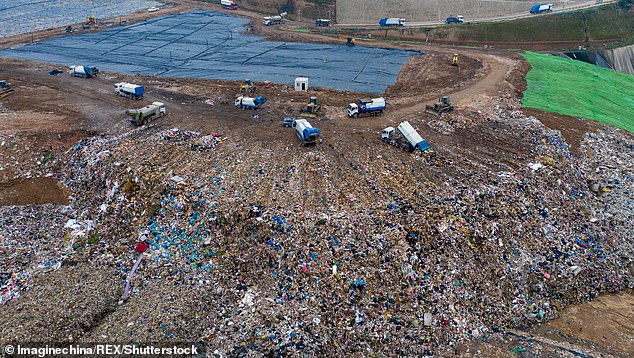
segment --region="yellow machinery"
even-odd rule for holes
[[[453,54],[453,56],[451,64],[453,66],[458,66],[459,64],[459,55],[457,54]]]
[[[0,98],[6,97],[14,91],[11,87],[7,80],[0,80]]]
[[[304,107],[299,111],[305,115],[308,115],[313,117],[317,115],[321,108],[320,104],[318,102],[318,98],[313,96],[309,98],[308,102],[305,107]]]
[[[256,85],[249,79],[245,79],[243,83],[240,87],[240,93],[249,96],[255,94],[256,90]]]
[[[97,24],[97,20],[95,16],[89,16],[91,17],[87,17],[86,20],[85,25],[95,25]]]

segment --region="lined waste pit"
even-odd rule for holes
[[[202,78],[220,80],[240,80],[248,78],[255,81],[269,81],[281,84],[291,84],[297,76],[309,76],[309,86],[313,86],[370,93],[383,93],[387,87],[395,82],[401,67],[411,56],[424,54],[419,51],[379,48],[338,44],[316,44],[266,41],[263,37],[243,33],[249,20],[212,11],[196,10],[190,12],[157,18],[125,27],[115,28],[96,33],[73,35],[49,40],[39,43],[0,51],[0,56],[18,59],[41,61],[65,65],[81,64],[94,65],[101,69],[126,74],[158,75],[185,78]]]
[[[56,179],[47,177],[37,177],[39,178],[22,179],[18,179],[0,183],[0,205],[18,205],[41,204],[48,204],[48,203],[65,205],[69,204],[68,197],[68,190],[60,183]]]
[[[127,15],[135,11],[163,5],[157,1],[145,0],[128,0],[124,1],[106,0],[87,1],[81,0],[66,0],[62,1],[50,0],[12,0],[0,2],[0,37],[4,37],[83,22],[87,17],[96,15],[100,18],[110,18]]]

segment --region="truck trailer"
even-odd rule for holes
[[[115,89],[115,91],[119,96],[126,97],[130,99],[138,100],[143,98],[144,90],[144,86],[138,85],[133,84],[125,82],[121,82],[113,85]]]
[[[230,10],[234,10],[238,9],[238,7],[235,1],[231,0],[221,0],[220,3],[224,8]]]
[[[407,121],[401,122],[397,128],[389,127],[385,128],[381,133],[381,139],[387,143],[411,152],[418,148],[422,152],[430,149],[429,145]],[[397,129],[400,134],[400,136],[396,134]]]
[[[552,10],[552,4],[539,4],[532,6],[529,13],[538,14],[545,12],[551,12]]]
[[[68,71],[72,76],[84,78],[92,78],[97,76],[98,70],[95,66],[91,66],[73,65],[75,66],[70,66]]]
[[[317,128],[313,128],[311,124],[305,119],[296,119],[294,124],[298,138],[299,138],[302,146],[305,146],[311,144],[315,144],[320,136],[320,132]]]
[[[347,113],[350,118],[358,117],[363,115],[376,116],[381,115],[386,108],[386,103],[385,98],[381,97],[380,98],[368,99],[359,99],[358,103],[350,103],[347,107]]]
[[[406,19],[402,18],[383,18],[379,20],[379,25],[383,27],[389,27],[393,26],[396,27],[401,26],[405,26],[406,22]]]
[[[166,113],[166,109],[164,103],[160,102],[153,102],[152,104],[139,109],[131,109],[126,111],[127,116],[131,123],[137,126],[140,126],[145,124],[164,115]]]
[[[238,96],[234,102],[234,105],[241,108],[246,109],[254,109],[254,110],[258,109],[266,102],[266,98],[262,96],[259,96],[255,98],[243,96]]]

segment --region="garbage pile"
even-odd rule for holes
[[[361,148],[356,153],[323,146],[297,151],[281,144],[254,142],[245,145],[237,139],[178,130],[136,130],[118,137],[97,137],[83,140],[68,152],[62,181],[73,191],[71,214],[42,216],[57,225],[49,235],[59,241],[48,249],[34,242],[27,252],[16,250],[19,225],[1,225],[2,250],[11,251],[24,262],[31,260],[52,269],[72,255],[89,256],[94,266],[115,267],[120,277],[121,310],[131,307],[148,310],[143,322],[108,321],[108,332],[118,340],[203,340],[213,352],[224,355],[269,354],[379,354],[420,356],[433,354],[439,346],[454,346],[462,341],[486,337],[501,330],[551,319],[565,306],[633,286],[628,270],[633,252],[632,202],[634,140],[617,129],[585,135],[582,156],[575,156],[559,132],[544,127],[537,119],[516,114],[499,116],[505,127],[497,130],[498,136],[523,136],[532,146],[531,151],[518,156],[512,165],[463,157],[459,148],[440,151],[444,165],[431,165],[424,158],[402,160],[390,151],[378,157],[375,148]],[[194,317],[175,315],[166,323],[150,310],[166,304],[192,313],[189,300],[192,296],[219,309],[196,312]],[[28,271],[3,263],[3,288],[13,297],[28,285]],[[149,295],[158,285],[173,292],[169,296]],[[127,280],[138,261],[133,279]]]

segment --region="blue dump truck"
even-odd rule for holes
[[[144,86],[138,85],[133,84],[125,82],[121,82],[113,85],[115,89],[115,91],[119,96],[126,97],[130,99],[138,100],[143,98],[144,90]]]
[[[296,133],[301,142],[301,145],[304,146],[316,143],[320,135],[318,128],[313,128],[311,124],[305,119],[296,119],[294,124],[296,131]]]
[[[406,19],[402,18],[383,18],[379,20],[379,25],[383,27],[389,27],[393,26],[396,27],[401,26],[405,26],[406,22]]]
[[[530,13],[535,14],[539,14],[545,12],[551,12],[552,10],[552,4],[539,4],[532,6],[530,10]]]
[[[411,152],[418,149],[422,152],[424,152],[430,149],[430,145],[425,141],[411,125],[408,121],[403,121],[396,129],[392,127],[385,128],[381,133],[381,138],[384,142]],[[397,129],[400,135],[399,137],[397,134]]]
[[[381,98],[367,99],[368,98],[358,100],[358,104],[356,103],[350,103],[347,107],[347,113],[350,118],[358,117],[364,115],[374,116],[381,115],[386,108],[386,102],[384,98],[380,97]]]

